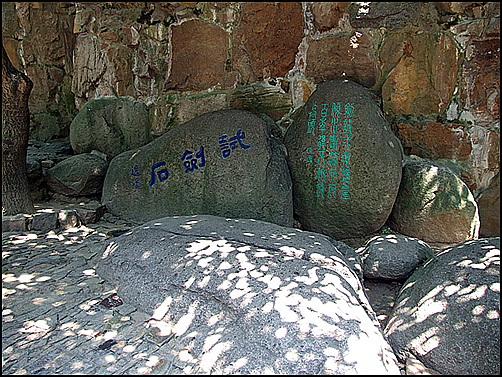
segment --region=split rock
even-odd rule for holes
[[[122,153],[111,161],[104,183],[102,202],[112,214],[132,222],[143,222],[167,216],[205,214],[238,218],[252,218],[289,226],[293,225],[292,193],[291,180],[283,149],[272,137],[266,122],[252,113],[241,110],[220,110],[199,116],[171,130],[145,146]]]
[[[287,156],[292,176],[295,214],[305,229],[325,234],[337,239],[343,239],[363,237],[376,231],[382,227],[390,214],[399,188],[402,166],[402,150],[400,142],[393,133],[379,108],[368,91],[360,85],[348,80],[337,79],[325,82],[317,87],[285,135],[285,144],[288,152]]]
[[[326,236],[251,219],[228,219],[212,216],[182,216],[157,219],[135,228],[109,242],[105,247],[96,269],[97,274],[118,288],[117,293],[125,302],[133,304],[146,313],[152,313],[152,321],[161,321],[166,335],[173,334],[177,337],[172,351],[192,361],[192,368],[199,373],[222,374],[354,374],[358,373],[399,374],[397,362],[379,327],[376,317],[367,300],[361,281],[351,267],[358,255],[349,247]]]

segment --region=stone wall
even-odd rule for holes
[[[369,89],[391,123],[407,154],[412,154],[450,166],[461,175],[475,195],[482,193],[499,172],[500,150],[499,106],[500,96],[500,6],[498,2],[370,3],[326,2],[158,2],[93,2],[89,3],[45,2],[2,2],[2,41],[16,68],[25,71],[35,84],[30,100],[32,119],[32,137],[45,141],[68,137],[70,121],[89,99],[106,96],[128,96],[145,102],[151,115],[153,136],[158,137],[170,129],[205,112],[228,108],[244,109],[270,116],[283,134],[316,86],[328,78],[346,77]]]

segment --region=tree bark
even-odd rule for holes
[[[4,46],[2,46],[2,165],[2,215],[11,215],[21,213],[34,213],[34,207],[30,196],[28,184],[26,159],[27,153],[30,120],[29,115],[28,100],[34,83],[23,73],[17,70],[12,64],[6,53]]]

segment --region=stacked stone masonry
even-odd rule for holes
[[[453,168],[481,203],[483,195],[490,195],[498,177],[500,162],[500,136],[499,113],[500,91],[500,6],[498,2],[366,3],[331,2],[177,2],[143,3],[95,2],[2,2],[2,41],[15,67],[25,72],[35,83],[30,99],[32,137],[46,142],[68,137],[70,123],[77,113],[89,100],[106,96],[130,97],[147,105],[151,121],[151,137],[156,137],[204,112],[229,108],[243,109],[270,116],[283,134],[317,86],[326,80],[341,77],[350,79],[370,90],[403,145],[405,154],[412,154]]]

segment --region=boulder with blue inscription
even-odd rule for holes
[[[267,123],[252,113],[240,110],[220,110],[199,116],[171,130],[145,146],[124,152],[112,160],[106,175],[103,189],[102,202],[111,213],[124,219],[140,223],[166,216],[203,214],[237,218],[251,218],[288,226],[293,225],[292,185],[283,147],[272,137]]]
[[[348,80],[338,79],[321,83],[311,96],[285,135],[285,144],[293,185],[295,215],[305,229],[325,234],[337,239],[347,239],[364,237],[380,229],[391,213],[398,191],[401,179],[403,154],[401,145],[370,93],[360,85]]]

